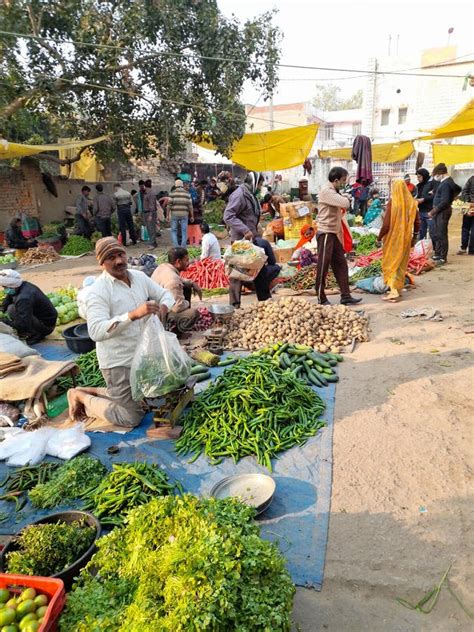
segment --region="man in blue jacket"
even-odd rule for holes
[[[448,227],[452,212],[452,204],[454,200],[460,193],[461,189],[448,174],[447,166],[443,163],[440,163],[433,168],[433,177],[440,183],[436,191],[433,201],[433,208],[427,215],[434,220],[433,224],[434,232],[433,240],[435,252],[433,258],[438,266],[446,264],[449,245],[448,234]]]

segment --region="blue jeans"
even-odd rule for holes
[[[172,243],[173,247],[180,247],[186,248],[187,244],[187,237],[188,217],[171,217],[171,233]],[[181,228],[181,244],[178,243],[178,224]]]
[[[429,218],[425,212],[420,212],[420,222],[419,239],[425,239],[428,234],[433,240],[433,219]]]

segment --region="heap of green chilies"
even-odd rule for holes
[[[268,357],[248,356],[229,368],[198,396],[184,420],[184,430],[176,445],[177,454],[194,453],[193,462],[203,451],[215,465],[225,457],[232,457],[235,462],[248,455],[255,455],[258,462],[271,470],[271,458],[295,445],[302,445],[326,423],[319,418],[325,408],[325,404],[318,394],[291,373],[277,366]]]

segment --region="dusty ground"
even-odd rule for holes
[[[473,348],[474,332],[473,291],[473,258],[452,254],[449,265],[418,278],[417,289],[405,294],[402,303],[386,305],[377,297],[364,297],[364,306],[371,319],[371,341],[358,347],[341,367],[341,380],[337,388],[334,448],[333,490],[324,586],[321,593],[298,588],[294,609],[295,627],[303,632],[326,630],[337,632],[366,630],[370,632],[457,631],[472,629],[472,623],[445,589],[431,615],[425,615],[402,608],[395,600],[399,595],[414,603],[438,582],[447,566],[452,564],[451,581],[465,605],[474,610],[472,591],[472,537],[470,532],[473,516],[472,488],[474,396]],[[68,283],[79,285],[85,275],[98,273],[92,256],[75,261],[40,267],[24,274],[47,291]],[[436,307],[444,316],[444,322],[426,322],[414,319],[401,320],[399,314],[405,307]],[[451,252],[456,252],[459,241],[459,217],[453,220]]]

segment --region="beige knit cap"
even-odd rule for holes
[[[111,254],[115,252],[120,252],[126,255],[126,250],[123,245],[119,243],[117,239],[113,237],[105,237],[100,239],[96,243],[95,250],[96,258],[98,261],[99,265],[102,265],[106,258]]]

